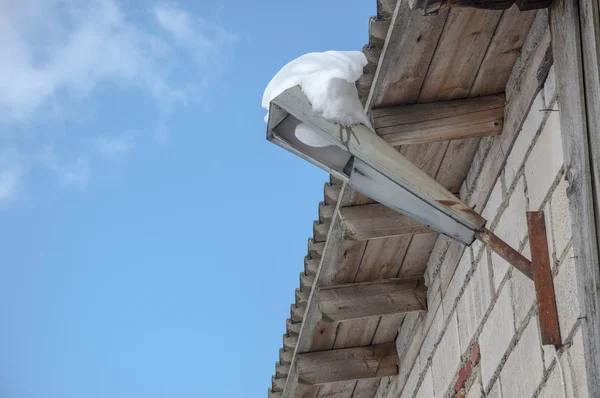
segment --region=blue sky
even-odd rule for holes
[[[266,397],[306,249],[327,175],[266,141],[261,97],[268,80],[287,62],[309,51],[359,50],[367,40],[368,17],[375,12],[375,1],[352,0],[256,1],[187,1],[169,2],[96,0],[12,0],[0,2],[0,190],[0,398]]]

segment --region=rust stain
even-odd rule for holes
[[[462,202],[461,201],[445,200],[438,200],[437,202],[444,206],[453,210],[458,210],[466,214],[475,219],[482,219],[481,215],[480,215],[472,209],[467,206]]]
[[[489,231],[485,229],[476,232],[477,238],[484,243],[487,247],[520,271],[529,278],[533,280],[533,274],[531,262],[505,242]]]
[[[532,260],[532,266],[537,302],[540,330],[543,345],[551,344],[557,347],[561,347],[561,339],[560,332],[551,267],[551,263],[548,248],[544,213],[540,211],[538,212],[527,212],[527,220]]]

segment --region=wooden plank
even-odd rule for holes
[[[299,398],[317,398],[317,395],[319,390],[319,386],[307,385],[299,385],[296,393],[296,397]]]
[[[413,236],[403,262],[396,276],[402,278],[421,277],[424,275],[428,260],[439,235],[438,233],[433,232],[427,234],[415,235]]]
[[[582,322],[584,352],[589,396],[600,396],[600,321],[598,289],[600,285],[599,266],[599,247],[596,225],[595,200],[591,176],[591,159],[597,160],[598,153],[589,152],[598,149],[590,146],[590,133],[598,134],[598,130],[589,132],[589,128],[597,128],[597,113],[587,114],[587,100],[590,99],[591,110],[595,106],[599,88],[586,85],[584,79],[585,66],[598,62],[598,44],[600,40],[598,36],[598,3],[592,4],[590,0],[555,0],[549,10],[553,50],[560,107],[561,130],[563,146],[565,175],[570,184],[567,192],[572,223],[573,246],[579,301],[583,315]],[[582,34],[592,34],[593,39],[588,37],[582,43]],[[598,73],[597,69],[590,72]]]
[[[443,7],[462,7],[482,9],[493,10],[504,10],[509,8],[512,6],[522,11],[535,10],[548,7],[553,0],[470,0],[410,0],[411,8],[418,10],[425,15],[428,15],[438,11]]]
[[[428,102],[464,98],[468,97],[474,81],[491,39],[501,16],[503,12],[460,8],[454,8],[449,11],[448,19],[419,96],[419,102]]]
[[[364,346],[371,344],[373,332],[377,327],[379,323],[379,318],[365,318],[347,321],[339,324],[333,348],[336,349]],[[322,398],[329,397],[351,397],[356,387],[356,381],[343,381],[320,386],[318,397]]]
[[[278,391],[280,392],[273,391],[272,389],[269,389],[268,392],[268,398],[281,398],[282,396],[282,392]]]
[[[420,15],[412,11],[407,1],[398,1],[386,39],[374,80],[367,102],[367,108],[396,105],[403,103],[411,103],[416,102],[431,59],[436,49],[448,12],[442,9],[437,15],[427,16]]]
[[[588,1],[580,1],[580,17],[582,36],[582,49],[584,73],[586,102],[586,107],[587,115],[600,115],[600,4],[598,0],[592,0]],[[596,217],[596,235],[600,240],[600,122],[600,118],[596,117],[588,117],[587,122],[589,142],[590,163],[595,211]]]
[[[376,131],[385,141],[395,146],[400,145],[497,135],[501,133],[504,114],[504,97],[500,95],[492,95],[479,98],[435,102],[423,104],[407,105],[373,109],[371,113],[372,124]]]
[[[276,375],[274,375],[278,378],[287,377],[287,376],[289,373],[290,366],[289,364],[285,365],[287,364],[276,363],[275,368],[276,366]]]
[[[458,192],[469,171],[471,163],[478,148],[480,140],[472,139],[467,139],[463,140],[455,140],[450,142],[436,176],[436,180],[451,192]]]
[[[355,279],[355,282],[373,281],[377,280],[393,278],[397,276],[412,238],[412,236],[399,236],[401,237],[384,238],[369,241],[366,248],[361,265]]]
[[[396,375],[398,370],[397,362],[398,356],[395,343],[385,343],[376,345],[299,354],[296,363],[299,379],[302,383],[314,385],[371,378],[378,378]]]
[[[365,240],[389,237],[433,232],[431,229],[409,217],[399,213],[379,203],[369,205],[346,207],[339,210],[345,237],[354,240]]]
[[[291,364],[292,360],[293,353],[288,351],[284,351],[284,350],[282,347],[279,352],[279,354],[280,362],[284,364]]]
[[[369,317],[421,311],[426,311],[426,288],[422,279],[394,279],[375,282],[366,282],[324,287],[319,288],[316,294],[319,303],[319,307],[323,315],[323,319],[331,321],[342,321]]]
[[[379,324],[371,342],[373,344],[377,344],[395,341],[398,330],[404,319],[405,314],[398,314],[394,315],[381,317]],[[357,381],[355,389],[352,398],[373,398],[381,381],[380,379],[366,379]]]
[[[506,84],[517,59],[520,55],[522,46],[536,14],[536,11],[520,11],[515,5],[504,12],[479,70],[471,91],[471,95],[488,95],[504,92]]]

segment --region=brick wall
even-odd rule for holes
[[[466,397],[470,398],[485,397],[522,398],[529,397],[563,397],[562,380],[553,349],[541,346],[533,282],[477,242],[467,248],[440,236],[431,255],[426,275],[429,309],[427,313],[408,315],[399,331],[397,341],[400,358],[399,376],[382,381],[377,394],[380,398],[402,397]],[[554,73],[552,69],[542,91],[537,95],[482,214],[488,221],[488,228],[530,259],[525,211],[542,209],[545,214],[551,255],[561,333],[564,345],[558,352],[568,397],[587,397],[582,341],[570,228],[571,223],[566,192],[568,185],[563,175],[563,159],[558,106],[556,98]],[[449,257],[459,261],[456,268],[444,266]]]

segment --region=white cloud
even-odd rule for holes
[[[157,22],[174,40],[177,45],[186,49],[198,64],[216,63],[220,63],[220,57],[224,56],[223,51],[228,48],[231,44],[237,40],[237,36],[229,32],[219,25],[207,19],[198,16],[194,16],[183,10],[166,4],[159,4],[153,7],[153,12]]]
[[[16,148],[4,146],[0,151],[0,205],[16,199],[27,173],[27,167],[22,155]]]
[[[149,91],[155,98],[182,99],[183,93],[169,85],[158,61],[167,49],[150,34],[129,21],[114,0],[102,0],[98,2],[80,2],[60,0],[30,0],[22,2],[3,2],[0,6],[0,46],[3,50],[2,61],[0,65],[0,110],[5,118],[23,119],[46,102],[53,100],[65,93],[82,97],[89,94],[100,82],[114,80],[137,86]]]
[[[167,42],[147,24],[137,23],[129,18],[115,0],[27,0],[16,2],[0,2],[0,47],[2,51],[2,61],[0,65],[0,111],[3,118],[24,119],[40,106],[50,101],[55,101],[65,93],[82,97],[88,95],[98,85],[106,81],[117,81],[147,90],[154,98],[170,110],[174,103],[186,101],[186,85],[179,86],[170,82],[169,63],[173,61],[171,44]],[[225,53],[236,37],[217,24],[174,7],[162,4],[153,7],[154,23],[172,36],[178,46],[183,46],[195,61],[208,60],[218,62],[220,55]]]
[[[140,128],[153,134],[154,130],[146,128],[148,123],[156,125],[156,137],[149,137],[163,143],[168,137],[168,119],[179,106],[208,101],[206,83],[218,85],[219,74],[236,37],[218,24],[170,5],[158,4],[142,11],[128,8],[133,4],[124,0],[34,0],[0,1],[0,126],[17,127],[14,131],[26,130],[27,126],[35,126],[35,130],[42,131],[48,116],[78,120],[77,132],[61,131],[58,141],[65,144],[46,147],[40,161],[33,163],[52,171],[63,184],[85,186],[91,176],[90,157],[95,152],[107,157],[125,153],[133,149],[134,141],[131,135],[78,137],[79,131],[93,131],[93,126],[87,126],[78,119],[77,105],[84,106],[88,97],[93,97],[100,87],[123,89],[143,95],[142,102],[151,99],[157,110],[152,120],[145,120]],[[13,198],[29,170],[18,165],[4,164],[0,158],[0,201]],[[48,142],[55,142],[52,133],[45,130],[44,135],[31,133],[26,140],[19,140],[16,135],[7,135],[2,145],[14,146],[26,158],[40,159],[38,149]],[[126,129],[132,126],[128,119],[128,126],[111,125],[111,129]],[[81,142],[86,143],[81,149],[74,148]],[[100,119],[106,115],[93,114]]]
[[[132,150],[134,146],[133,134],[129,133],[124,134],[119,136],[102,136],[97,138],[94,143],[95,148],[98,153],[107,157],[110,157],[124,154]]]
[[[20,184],[23,173],[22,169],[18,167],[5,168],[7,169],[0,170],[0,203],[14,199],[14,197]]]
[[[76,186],[82,188],[86,186],[90,178],[90,161],[88,157],[81,155],[77,156],[73,159],[64,161],[58,155],[53,146],[47,146],[43,149],[40,160],[42,164],[48,169],[55,174],[61,184]]]

